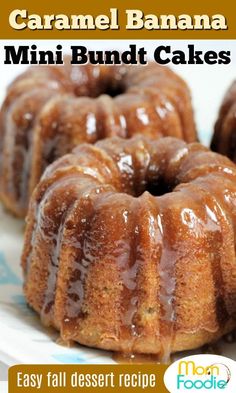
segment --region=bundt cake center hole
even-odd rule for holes
[[[122,84],[118,84],[114,86],[115,85],[109,84],[102,92],[102,94],[108,95],[113,98],[119,95],[124,93],[125,91],[124,85],[123,87]]]
[[[139,190],[137,193],[137,197],[141,196],[143,193],[144,192],[149,192],[151,195],[156,196],[161,196],[170,192],[172,192],[172,191],[174,187],[166,182],[164,179],[160,178],[160,179],[153,181],[147,182],[145,186],[144,190]]]
[[[84,97],[84,96],[92,98],[97,98],[104,95],[108,95],[109,97],[113,98],[126,92],[126,88],[122,82],[121,80],[118,84],[118,82],[114,82],[110,81],[109,82],[105,82],[102,86],[96,86],[96,87],[85,94],[84,95],[82,91],[81,93],[81,89],[76,87],[74,90],[74,95],[77,97]]]
[[[151,195],[156,196],[161,196],[172,191],[172,187],[166,183],[163,179],[160,179],[158,182],[148,183],[146,189]]]

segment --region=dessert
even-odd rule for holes
[[[17,78],[9,87],[0,115],[0,198],[8,209],[16,215],[22,217],[26,215],[29,198],[33,190],[45,168],[57,158],[71,151],[73,147],[83,142],[93,143],[106,137],[117,136],[128,138],[137,133],[144,134],[154,139],[163,136],[173,136],[191,142],[196,140],[196,134],[189,91],[187,86],[183,80],[168,68],[152,63],[146,66],[93,66],[89,64],[82,66],[72,66],[66,57],[64,66],[37,66],[31,67]]]
[[[22,262],[25,278],[24,291],[28,304],[40,314],[43,322],[58,329],[63,340],[73,340],[88,346],[129,353],[138,353],[166,355],[176,351],[191,349],[213,341],[230,331],[236,326],[236,268],[235,260],[236,184],[236,167],[228,158],[212,152],[198,143],[187,144],[180,139],[168,137],[153,141],[143,136],[136,136],[126,140],[115,136],[93,144],[81,144],[71,153],[60,158],[48,167],[33,194],[28,214]]]

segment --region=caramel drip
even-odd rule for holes
[[[74,341],[70,340],[65,340],[61,337],[58,337],[56,341],[56,345],[57,344],[64,347],[68,348],[72,348],[76,347],[76,343]]]
[[[9,107],[5,115],[5,120],[4,122],[6,130],[4,131],[5,135],[4,146],[5,160],[3,164],[3,170],[7,174],[6,179],[6,189],[19,204],[20,208],[26,209],[28,202],[28,190],[32,157],[33,138],[34,138],[33,132],[37,119],[38,112],[50,98],[56,92],[48,87],[39,87],[36,91],[35,87],[31,92],[24,92],[16,102]]]
[[[64,328],[66,333],[66,327],[83,314],[82,308],[85,295],[85,286],[86,280],[90,266],[92,263],[92,257],[90,254],[89,246],[87,249],[87,245],[90,234],[91,225],[91,221],[94,211],[94,195],[90,190],[89,198],[85,195],[81,194],[80,199],[80,208],[76,215],[80,218],[78,232],[72,239],[72,244],[75,248],[76,254],[73,259],[71,267],[72,272],[69,281],[67,291],[67,299],[63,322],[64,326],[62,328],[62,336],[64,336],[63,330]]]
[[[65,297],[63,301],[64,306],[62,312],[58,311],[61,319],[61,334],[63,338],[67,339],[68,337],[73,338],[77,333],[78,321],[86,316],[86,285],[91,266],[94,264],[95,257],[90,243],[92,239],[96,243],[95,235],[93,239],[93,232],[92,220],[95,213],[95,207],[101,196],[105,199],[105,195],[110,195],[112,188],[107,186],[101,186],[99,187],[91,188],[89,193],[81,193],[73,213],[76,217],[77,221],[72,227],[70,233],[70,245],[72,257],[67,268],[68,269],[66,286],[65,291]],[[71,330],[73,326],[73,331]]]
[[[226,175],[220,174],[211,175],[211,178],[199,179],[195,182],[199,187],[204,188],[210,193],[211,197],[215,203],[219,224],[221,228],[222,242],[222,246],[217,253],[220,257],[220,262],[222,281],[222,289],[224,296],[225,307],[229,316],[234,319],[236,318],[235,311],[236,274],[235,255],[235,232],[236,228],[235,221],[236,215],[234,209],[235,185],[235,178],[228,174],[229,178],[227,179]],[[222,177],[224,177],[224,189],[220,191],[218,185],[221,181]]]
[[[30,247],[28,251],[27,255],[25,255],[24,271],[24,276],[27,284],[27,279],[29,274],[32,262],[32,257],[34,250],[34,249],[36,242],[36,238],[39,224],[40,216],[40,203],[37,204],[34,200],[34,203],[31,209],[35,218],[33,224],[31,224],[32,226],[31,238]]]
[[[32,227],[31,240],[31,246],[29,252],[28,250],[28,255],[26,255],[26,260],[24,272],[26,277],[27,277],[28,273],[29,273],[32,261],[32,254],[36,244],[37,235],[40,229],[41,222],[42,218],[41,215],[41,211],[44,205],[45,201],[45,200],[48,196],[49,195],[53,193],[56,188],[60,186],[61,179],[59,177],[59,180],[54,183],[46,188],[41,196],[39,201],[32,203],[32,208],[35,219],[34,223]],[[65,181],[70,183],[72,177],[68,177]]]
[[[21,264],[23,269],[24,281],[25,285],[27,283],[28,275],[30,268],[31,264],[31,260],[33,251],[33,247],[35,243],[36,230],[37,226],[38,207],[35,203],[30,206],[29,212],[33,215],[33,220],[31,215],[31,221],[29,221],[28,225],[25,232],[25,238],[30,242],[24,247],[23,254],[21,260]]]
[[[133,87],[129,91],[136,95],[143,97],[138,107],[138,104],[136,110],[137,115],[143,126],[143,130],[147,136],[153,139],[162,136],[174,136],[181,139],[183,138],[183,134],[182,125],[179,114],[172,102],[166,95],[159,90],[152,86],[144,88]]]
[[[175,291],[176,287],[175,266],[178,257],[176,251],[169,243],[169,237],[172,237],[170,230],[171,221],[166,222],[167,218],[166,216],[165,203],[162,198],[157,198],[160,211],[157,218],[159,231],[159,235],[162,240],[162,251],[158,267],[160,280],[159,298],[160,304],[160,330],[161,352],[160,354],[161,362],[165,363],[169,363],[174,337],[174,326],[176,318],[175,309]],[[167,229],[169,225],[169,230]]]
[[[121,114],[118,107],[115,105],[114,101],[110,96],[106,95],[101,95],[96,102],[96,108],[97,130],[98,140],[114,136],[119,136],[125,138],[127,137],[126,122]]]
[[[47,289],[45,293],[45,298],[43,307],[41,311],[41,316],[43,320],[47,319],[47,318],[51,319],[54,312],[54,310],[58,272],[60,268],[61,256],[61,251],[64,244],[68,239],[66,237],[66,229],[67,222],[70,218],[76,204],[81,198],[81,196],[85,195],[85,198],[88,198],[88,194],[95,193],[95,197],[99,191],[98,185],[92,181],[88,182],[88,179],[80,179],[80,186],[75,195],[69,203],[69,205],[61,217],[61,221],[59,227],[58,232],[54,234],[55,244],[52,254],[51,263],[49,267],[49,274],[47,280]],[[85,270],[88,266],[85,261],[84,266]],[[75,178],[76,185],[78,185],[78,178]],[[70,290],[68,294],[70,298]],[[80,304],[80,308],[82,303],[78,302]],[[73,293],[71,297],[73,299]]]
[[[77,237],[78,248],[73,251],[73,260],[70,265],[70,271],[69,282],[66,291],[64,319],[62,325],[62,333],[63,337],[77,339],[84,330],[89,331],[92,340],[96,330],[96,334],[105,345],[109,342],[113,342],[117,340],[119,325],[120,300],[120,294],[122,290],[119,275],[120,265],[124,264],[129,253],[124,235],[122,223],[122,208],[123,204],[114,192],[109,192],[94,199],[91,204],[85,205],[86,200],[81,200],[80,207],[76,213],[77,221],[76,227],[73,231]],[[85,217],[88,222],[88,226],[82,228],[80,223]],[[95,313],[100,309],[104,311],[105,319],[103,315],[98,314],[97,318]],[[125,195],[123,195],[124,201],[133,199]],[[79,223],[80,230],[75,229]],[[103,279],[101,279],[101,272],[103,272]]]
[[[59,227],[58,232],[55,232],[53,236],[55,245],[52,251],[51,259],[48,265],[48,270],[47,285],[46,290],[44,296],[44,303],[41,310],[41,319],[47,326],[47,320],[51,321],[54,308],[55,293],[56,289],[57,277],[59,267],[60,259],[60,252],[64,234],[64,229],[66,220],[74,206],[74,201],[68,207],[68,209],[63,213]]]
[[[42,198],[37,208],[38,214],[37,224],[34,229],[32,239],[34,243],[32,250],[29,254],[27,260],[27,271],[28,277],[32,276],[33,270],[37,275],[37,267],[40,262],[40,252],[39,248],[42,240],[45,242],[44,253],[44,258],[47,260],[42,261],[42,268],[48,272],[47,275],[41,276],[39,278],[40,282],[39,286],[45,287],[44,292],[44,296],[40,302],[41,318],[46,325],[52,325],[54,309],[54,301],[58,270],[59,266],[59,260],[61,243],[63,240],[64,224],[71,208],[78,195],[77,184],[78,186],[78,176],[74,175],[67,178],[60,179],[55,185],[48,188]],[[83,186],[87,188],[88,182],[92,183],[91,176],[90,179],[87,178]],[[47,212],[43,211],[45,207],[48,211]],[[50,218],[49,220],[48,212],[50,212]],[[39,295],[37,287],[37,298]]]
[[[229,317],[225,300],[226,296],[225,295],[224,282],[222,274],[221,255],[222,250],[222,246],[224,239],[222,236],[221,226],[220,222],[219,215],[222,214],[219,210],[214,212],[215,200],[211,195],[211,200],[213,200],[213,204],[212,208],[206,205],[207,212],[208,216],[208,226],[211,221],[210,227],[216,225],[216,229],[213,232],[213,236],[209,236],[209,242],[213,242],[210,246],[209,253],[211,256],[212,276],[214,281],[215,289],[215,302],[216,314],[219,326],[224,326],[227,321]]]
[[[139,335],[138,345],[142,339],[148,338],[146,345],[145,345],[147,353],[157,353],[160,349],[160,304],[158,300],[159,294],[160,281],[159,270],[157,269],[162,251],[162,237],[160,233],[157,219],[159,212],[159,208],[156,197],[151,196],[148,192],[144,192],[139,199],[138,197],[140,206],[137,217],[137,221],[139,226],[139,235],[138,256],[140,263],[139,275],[137,277],[137,287],[139,295],[139,306],[136,320],[138,321]],[[137,344],[133,349],[133,352],[140,352],[140,348]]]
[[[29,121],[28,127],[26,131],[24,128],[22,135],[24,134],[24,142],[23,146],[18,146],[18,152],[20,151],[23,157],[23,162],[21,171],[19,169],[19,165],[16,161],[15,170],[15,174],[14,178],[16,179],[16,174],[21,174],[21,178],[20,181],[15,183],[16,190],[17,192],[17,184],[21,185],[20,186],[18,191],[20,196],[20,204],[26,208],[28,204],[29,194],[29,181],[31,174],[32,161],[33,155],[32,157],[33,141],[34,137],[33,133],[34,129],[37,119],[38,113],[45,104],[52,96],[56,92],[48,90],[40,91],[37,88],[37,97],[40,96],[40,99],[36,100],[38,101],[37,111],[28,112],[23,115],[25,119]],[[31,98],[33,99],[35,105],[35,92]],[[16,137],[17,135],[17,129],[16,131]]]
[[[132,82],[139,87],[147,87],[151,86],[157,89],[162,91],[171,102],[179,116],[182,128],[183,139],[186,139],[187,141],[191,141],[191,130],[193,129],[193,125],[185,114],[188,107],[189,110],[188,98],[189,100],[189,94],[186,88],[186,86],[181,84],[180,81],[175,78],[171,80],[170,75],[162,75],[162,70],[156,70],[154,69],[151,76],[148,78],[145,72],[139,74],[137,79],[132,79],[127,82],[130,86]],[[181,96],[181,100],[179,99]]]
[[[190,194],[191,198],[197,201],[199,205],[203,205],[205,213],[206,220],[204,224],[204,230],[206,234],[206,239],[205,246],[208,253],[209,262],[211,265],[211,269],[215,292],[215,313],[218,325],[221,327],[225,324],[229,317],[227,309],[225,287],[222,272],[223,253],[225,237],[225,230],[223,226],[225,219],[225,215],[217,198],[206,189],[198,185],[189,184],[189,185],[182,188],[182,192]]]
[[[129,340],[129,346],[131,353],[135,345],[135,341],[139,338],[140,334],[136,321],[136,316],[139,305],[139,294],[137,286],[137,277],[139,273],[140,262],[139,237],[140,235],[138,222],[136,219],[139,209],[139,205],[138,200],[133,200],[123,212],[124,220],[124,239],[121,240],[125,247],[126,252],[119,257],[118,261],[123,289],[121,296],[121,307],[122,312],[121,321],[121,336],[125,339]]]
[[[127,340],[127,344],[130,348],[132,352],[132,348],[135,344],[135,341],[139,335],[135,321],[135,317],[137,312],[139,298],[138,300],[137,283],[137,277],[139,266],[139,261],[137,255],[137,251],[139,231],[135,217],[135,215],[138,210],[138,202],[129,197],[129,198],[126,197],[123,204],[122,202],[118,213],[120,215],[119,220],[122,218],[123,224],[123,231],[122,236],[116,244],[116,250],[114,254],[118,268],[120,272],[120,278],[122,285],[122,289],[120,303],[120,334],[123,340]]]
[[[160,91],[150,87],[144,91],[145,95],[149,102],[150,107],[153,107],[153,110],[156,115],[156,118],[153,118],[153,126],[162,131],[161,132],[162,136],[174,136],[177,138],[183,138],[183,133],[180,119],[178,113],[175,109],[172,102],[162,93]]]

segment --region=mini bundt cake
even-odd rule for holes
[[[191,142],[196,140],[196,135],[189,91],[184,81],[168,68],[152,63],[146,66],[94,66],[90,65],[80,66],[72,66],[66,57],[64,66],[41,66],[31,67],[11,84],[1,110],[0,127],[0,198],[11,211],[18,216],[25,216],[27,209],[29,197],[38,181],[46,166],[82,142],[92,143],[109,136],[131,137],[134,133],[141,133],[153,138],[161,136],[173,136]]]
[[[220,109],[218,119],[216,123],[213,137],[211,145],[212,150],[220,153],[227,156],[236,163],[236,82],[235,80],[224,97],[223,102]]]
[[[28,304],[40,314],[44,323],[58,329],[64,340],[73,340],[88,346],[123,352],[159,354],[194,348],[214,340],[236,327],[236,264],[235,260],[236,204],[236,166],[225,157],[212,152],[198,143],[187,144],[179,139],[168,137],[153,141],[139,135],[127,140],[115,137],[92,144],[81,144],[70,154],[63,156],[48,167],[33,194],[28,214],[22,262],[25,278],[24,291]]]

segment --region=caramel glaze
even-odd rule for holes
[[[9,87],[0,115],[0,198],[11,211],[21,217],[25,216],[27,210],[29,197],[38,181],[46,166],[62,155],[70,152],[72,148],[83,142],[93,143],[106,137],[117,135],[124,138],[128,138],[137,133],[144,134],[155,139],[161,136],[173,136],[191,142],[196,141],[196,134],[189,91],[185,82],[168,68],[151,63],[145,67],[113,66],[71,66],[67,57],[63,66],[37,67],[30,68],[16,79]]]
[[[211,145],[212,150],[218,152],[227,156],[236,163],[236,82],[235,80],[226,93],[219,111],[218,119],[217,119],[212,140]]]
[[[24,290],[28,303],[41,315],[43,322],[55,327],[59,330],[63,340],[73,340],[85,345],[131,354],[138,353],[159,355],[163,362],[168,361],[170,353],[195,348],[214,341],[236,327],[236,271],[235,256],[236,208],[236,169],[234,164],[225,157],[212,152],[198,143],[188,144],[180,140],[168,137],[153,141],[137,135],[129,140],[114,137],[94,144],[83,144],[48,167],[33,195],[28,216],[22,262],[25,278]],[[171,192],[163,193],[158,184],[165,184]],[[151,186],[158,196],[152,195],[146,190]]]

